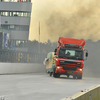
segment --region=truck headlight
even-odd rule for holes
[[[77,70],[82,71],[82,69],[79,69]]]
[[[57,66],[58,69],[61,69],[61,67]]]

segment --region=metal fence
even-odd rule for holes
[[[0,50],[0,62],[6,62],[19,63],[42,63],[44,59],[45,55],[38,54],[29,52],[18,51],[12,50]]]

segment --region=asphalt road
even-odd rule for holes
[[[4,97],[5,99],[6,100],[59,100],[65,97],[68,97],[78,92],[79,92],[84,89],[89,88],[96,85],[100,84],[100,78],[83,77],[83,79],[82,80],[78,79],[72,79],[72,77],[68,78],[66,76],[62,76],[59,78],[57,78],[49,77],[49,75],[44,73],[45,74],[40,74],[37,73],[33,74],[23,74],[7,75],[0,75],[0,97]]]

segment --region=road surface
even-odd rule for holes
[[[41,74],[35,73],[33,74],[21,74],[5,75],[0,75],[0,97],[5,97],[5,100],[59,100],[65,97],[68,97],[78,92],[79,92],[84,89],[89,88],[96,85],[100,84],[100,80],[99,78],[83,77],[83,79],[82,80],[78,79],[72,79],[72,77],[68,78],[66,76],[62,76],[59,78],[57,78],[49,77],[49,75],[45,73]]]

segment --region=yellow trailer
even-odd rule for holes
[[[55,64],[56,66],[55,61],[55,57],[54,52],[50,52],[47,54],[47,58],[45,58],[44,63],[46,65],[46,69],[47,73],[50,73],[50,77],[52,75]]]

